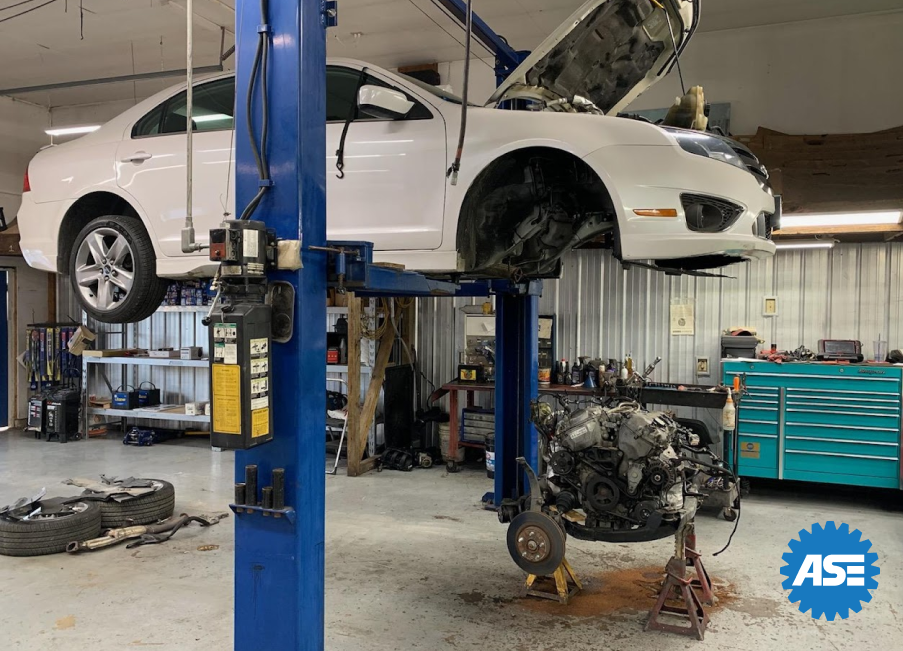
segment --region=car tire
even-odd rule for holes
[[[0,555],[25,557],[51,554],[65,551],[70,542],[88,540],[99,537],[102,529],[101,520],[101,507],[95,502],[85,501],[72,504],[81,511],[62,517],[56,517],[25,522],[4,520],[0,519]]]
[[[121,502],[113,500],[100,502],[102,517],[102,529],[108,529],[148,524],[167,519],[173,515],[175,502],[175,492],[172,484],[161,480],[151,479],[161,485],[155,492],[139,497]]]
[[[73,292],[87,313],[98,321],[110,323],[131,323],[146,319],[158,309],[165,295],[169,282],[156,276],[156,256],[151,240],[140,219],[130,216],[105,216],[94,219],[84,227],[75,239],[70,254],[68,269]]]

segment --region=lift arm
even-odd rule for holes
[[[514,71],[530,52],[514,50],[503,37],[497,34],[487,23],[474,13],[472,17],[473,35],[481,44],[495,56],[496,62],[495,71],[498,85]],[[466,24],[467,7],[466,0],[433,0],[433,2],[446,10],[450,15],[461,23],[462,27]]]

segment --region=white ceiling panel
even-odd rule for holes
[[[20,8],[0,10],[0,89],[172,69],[184,68],[185,32],[185,0],[84,0],[84,35],[77,0],[57,0],[50,5],[8,21]],[[339,0],[339,26],[328,34],[329,55],[354,57],[387,67],[462,59],[464,35],[461,26],[430,0]],[[715,31],[860,13],[903,10],[902,0],[703,0],[701,31]],[[517,49],[532,49],[573,12],[584,0],[474,0],[475,11]],[[235,0],[194,0],[196,16],[195,42],[196,66],[214,65],[219,59],[221,27],[228,29],[226,47],[232,44]],[[145,97],[175,80],[159,81],[80,88],[22,95],[23,99],[53,106]],[[475,46],[474,56],[487,57],[487,51]]]

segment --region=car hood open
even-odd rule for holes
[[[695,31],[699,17],[699,0],[589,0],[553,33],[539,45],[496,91],[489,101],[490,106],[510,99],[527,99],[549,103],[563,100],[570,103],[576,96],[590,101],[605,114],[617,114],[640,94],[669,72],[675,61],[675,48],[668,30],[669,17],[678,54],[683,50]]]

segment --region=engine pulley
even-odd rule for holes
[[[572,453],[567,450],[559,450],[551,455],[550,462],[550,466],[556,475],[563,476],[573,472],[576,466],[576,462]]]
[[[586,501],[592,510],[599,512],[607,512],[613,510],[618,504],[620,497],[620,491],[617,485],[611,480],[597,473],[591,473],[586,478],[583,485],[583,494]]]
[[[515,563],[522,569],[530,574],[541,576],[552,575],[558,568],[565,557],[565,533],[555,520],[544,513],[533,511],[526,511],[515,517],[509,526],[507,534],[508,550]]]
[[[672,469],[660,462],[653,462],[648,465],[645,470],[645,477],[650,486],[659,489],[672,484],[676,481],[676,475]]]

